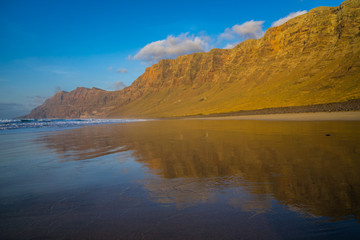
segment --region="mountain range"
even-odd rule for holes
[[[343,102],[360,98],[360,0],[347,0],[337,7],[318,7],[303,15],[294,18],[280,26],[269,28],[261,39],[251,39],[243,42],[232,49],[213,49],[208,52],[195,53],[178,57],[174,59],[164,59],[150,67],[128,87],[118,91],[107,91],[96,88],[91,89],[80,87],[70,92],[60,91],[32,111],[25,118],[107,118],[166,117],[215,114],[269,108],[288,107]]]

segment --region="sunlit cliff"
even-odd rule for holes
[[[95,89],[77,89],[69,93],[61,92],[48,100],[41,106],[33,110],[27,117],[31,118],[58,117],[164,117],[219,113],[277,107],[294,106],[346,101],[360,98],[360,0],[347,0],[338,7],[318,7],[305,14],[292,19],[280,26],[268,29],[263,38],[256,40],[248,40],[231,49],[214,49],[206,53],[196,53],[179,57],[175,59],[165,59],[150,67],[130,86],[120,91],[111,92]]]

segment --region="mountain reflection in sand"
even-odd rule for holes
[[[271,200],[275,200],[295,211],[314,216],[322,216],[337,220],[350,217],[360,220],[360,160],[360,126],[358,122],[280,122],[246,121],[171,120],[121,124],[109,126],[95,126],[59,132],[37,139],[47,147],[54,150],[63,161],[84,160],[129,150],[137,162],[148,168],[154,177],[149,177],[141,183],[149,191],[152,200],[165,204],[175,203],[179,209],[192,205],[219,201],[222,191],[232,191],[225,201],[233,207],[246,211],[262,212],[272,210]]]

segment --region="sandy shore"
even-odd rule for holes
[[[251,120],[284,121],[360,121],[360,111],[352,111],[350,112],[326,112],[304,113],[294,113],[274,114],[252,115],[231,116],[211,117],[198,118],[196,119],[219,120]]]

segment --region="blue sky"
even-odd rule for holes
[[[278,20],[288,16],[292,17],[319,6],[337,6],[343,1],[335,0],[282,0],[264,1],[260,0],[248,1],[198,1],[194,0],[170,1],[123,1],[101,0],[97,1],[38,0],[0,0],[0,118],[14,117],[26,113],[59,90],[71,91],[79,86],[101,88],[107,90],[115,90],[120,81],[128,86],[150,66],[163,58],[174,58],[179,55],[200,51],[207,51],[213,48],[230,48],[240,42],[250,38],[260,38],[267,29]]]

